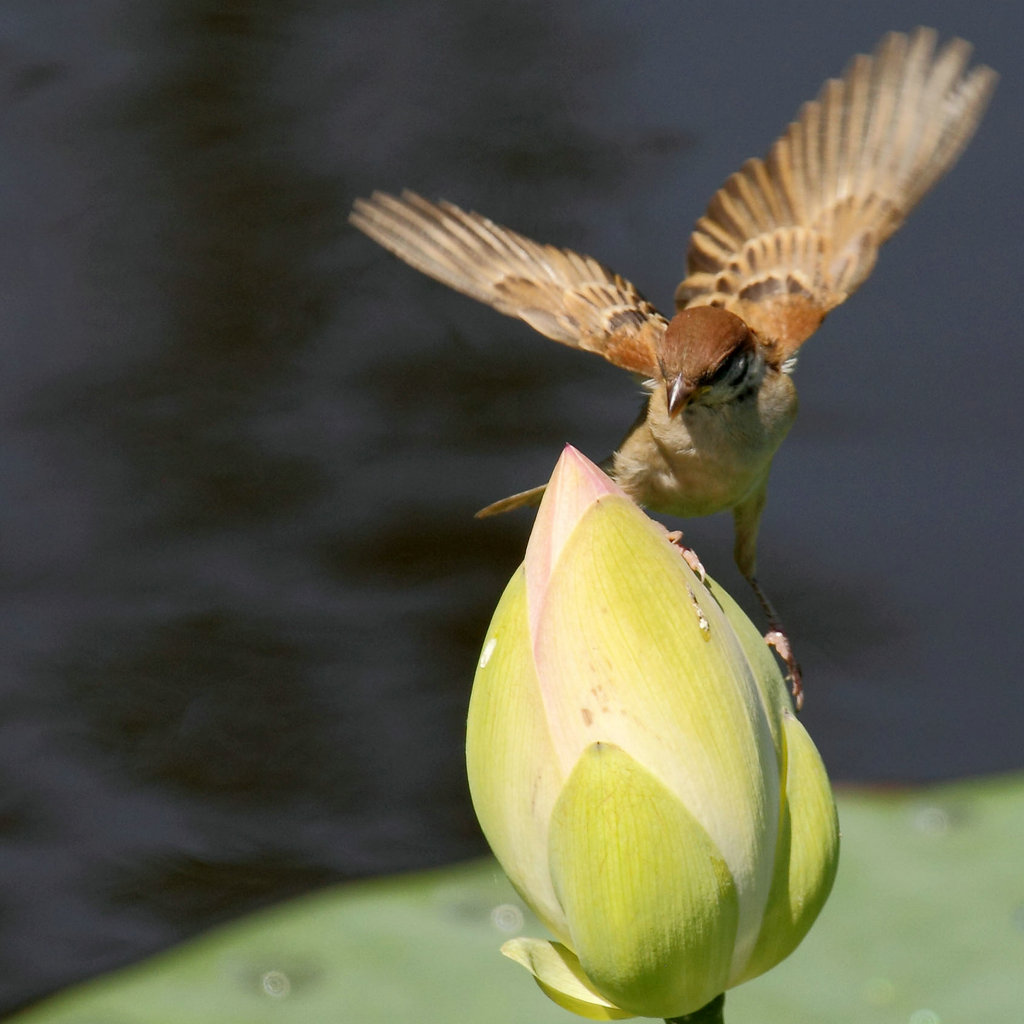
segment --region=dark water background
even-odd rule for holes
[[[474,508],[546,478],[564,441],[602,458],[635,414],[635,386],[616,369],[556,345],[412,272],[345,225],[352,199],[377,187],[446,196],[529,234],[594,254],[630,277],[664,310],[681,275],[688,231],[713,191],[746,157],[763,153],[804,99],[887,30],[924,22],[969,38],[1004,80],[967,155],[885,250],[874,278],[824,328],[800,359],[801,417],[777,460],[762,538],[762,576],[795,635],[809,693],[805,719],[837,780],[910,783],[1024,766],[1021,501],[1024,488],[1021,307],[1024,6],[1011,3],[892,3],[460,2],[5,1],[0,6],[0,314],[2,693],[0,773],[0,1010],[172,942],[235,913],[334,880],[442,863],[483,851],[462,780],[461,727],[479,643],[501,588],[521,557],[530,517],[475,523]],[[731,524],[726,517],[692,523],[687,534],[711,570],[746,599],[730,561]]]

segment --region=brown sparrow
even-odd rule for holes
[[[756,580],[756,542],[772,458],[796,417],[797,397],[791,374],[799,348],[828,314],[859,287],[873,268],[878,249],[937,180],[951,167],[973,134],[998,77],[986,66],[967,71],[971,45],[955,38],[936,54],[936,31],[920,27],[911,34],[889,33],[871,56],[856,56],[841,79],[830,79],[773,146],[765,160],[751,159],[718,190],[690,238],[686,275],[675,294],[676,314],[668,321],[626,280],[586,255],[538,243],[447,202],[432,203],[411,192],[356,201],[350,222],[414,267],[457,290],[523,320],[548,338],[597,354],[640,377],[648,394],[645,409],[603,467],[637,502],[659,512],[691,518],[732,508],[735,528],[734,559],[762,602],[773,629],[769,636],[789,665],[796,695],[800,678],[775,615]],[[477,514],[488,515],[540,502],[542,486],[499,501]]]

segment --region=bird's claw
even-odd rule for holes
[[[786,679],[789,684],[796,711],[801,711],[803,704],[803,695],[802,676],[800,667],[794,656],[788,636],[781,629],[773,628],[765,634],[764,639],[767,644],[772,647],[786,666]]]
[[[684,560],[702,584],[706,583],[707,575],[703,565],[697,555],[695,550],[682,542],[683,531],[677,530],[668,533],[668,540],[678,548]]]

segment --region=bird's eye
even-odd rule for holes
[[[738,384],[746,375],[749,363],[749,353],[745,351],[738,351],[723,362],[712,376],[708,383],[713,386],[724,385],[730,386]]]

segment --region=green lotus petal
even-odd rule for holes
[[[542,706],[527,621],[524,575],[521,567],[510,581],[493,616],[476,673],[468,714],[466,750],[468,780],[474,807],[485,837],[512,883],[542,921],[557,937],[568,938],[567,926],[552,888],[547,863],[548,829],[550,814],[563,780]]]
[[[707,590],[722,610],[733,630],[746,656],[763,703],[766,716],[772,733],[773,743],[778,753],[778,761],[780,773],[782,769],[782,717],[792,711],[792,702],[787,684],[775,655],[751,620],[729,593],[709,576],[706,582]]]
[[[528,969],[534,976],[539,986],[555,1003],[583,1017],[596,1020],[612,1020],[633,1017],[633,1013],[622,1010],[610,1003],[592,988],[574,954],[561,943],[527,938],[518,938],[505,943],[501,948],[502,953]]]
[[[832,888],[838,864],[839,840],[838,818],[830,785],[819,753],[803,726],[790,714],[783,718],[786,763],[784,796],[774,879],[761,931],[751,960],[733,984],[755,977],[779,963],[799,945],[818,915]]]
[[[570,926],[573,947],[592,986],[617,1006],[641,1016],[672,1017],[695,1011],[726,989],[740,910],[730,870],[702,826],[665,784],[627,753],[613,744],[595,743],[584,751],[556,803],[550,834],[552,879]]]
[[[629,500],[612,495],[596,500],[581,517],[553,569],[543,613],[534,636],[535,661],[554,748],[567,774],[585,749],[597,740],[619,746],[661,780],[703,826],[735,880],[741,904],[736,963],[744,964],[757,937],[770,886],[779,815],[779,760],[764,702],[743,647],[728,619],[657,526]]]

